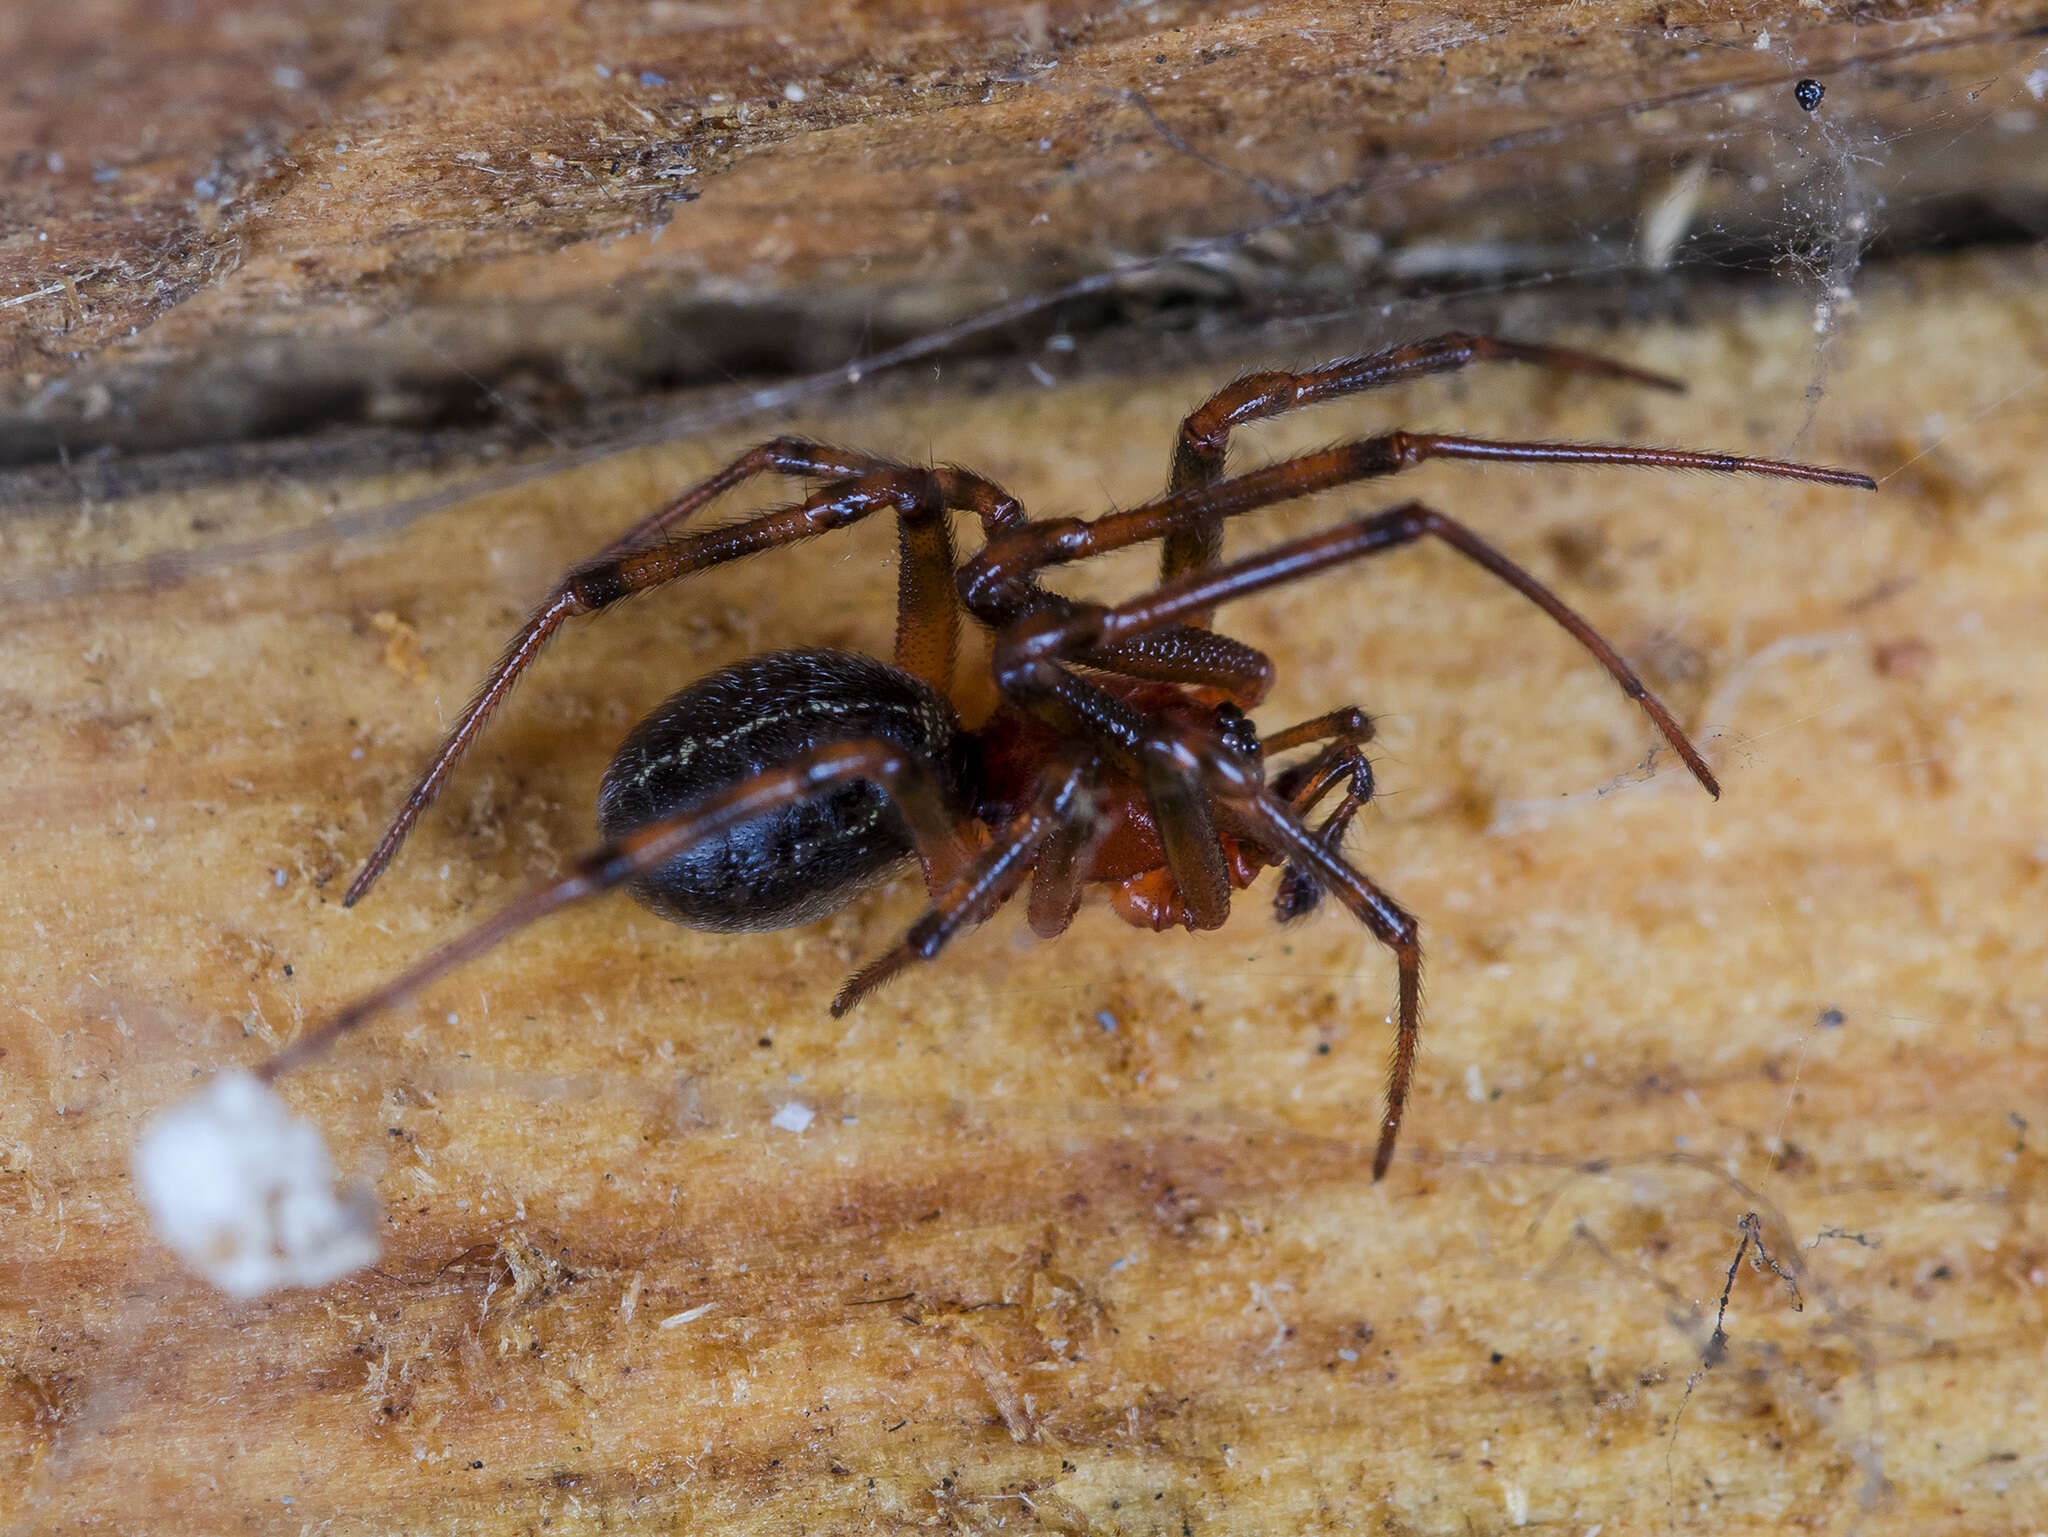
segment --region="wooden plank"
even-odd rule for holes
[[[353,420],[430,423],[488,415],[571,424],[582,406],[660,383],[823,368],[1019,297],[1120,270],[1087,298],[1087,312],[1309,304],[1499,272],[1541,274],[1661,265],[1694,224],[1707,238],[1687,254],[1714,266],[1881,236],[1897,246],[2038,227],[2048,158],[2031,88],[2042,0],[1897,7],[1770,0],[1744,7],[1624,0],[1590,20],[1574,5],[1229,3],[963,5],[918,3],[351,5],[299,0],[252,20],[224,0],[177,8],[95,0],[0,23],[1,141],[15,147],[0,260],[0,458],[48,458],[102,444],[158,449]],[[1803,75],[1831,89],[1814,115],[1795,103]],[[1666,235],[1646,240],[1643,221],[1661,207]]]
[[[344,913],[336,895],[446,716],[550,578],[738,440],[644,450],[367,539],[140,590],[9,606],[0,630],[7,936],[0,967],[0,1501],[17,1530],[1254,1532],[1381,1529],[2030,1530],[2043,1520],[2043,1003],[2043,606],[2048,574],[2048,273],[2019,258],[1927,264],[1871,278],[1818,378],[1807,304],[1705,306],[1697,323],[1579,337],[1696,381],[1676,400],[1493,370],[1262,430],[1248,457],[1390,421],[1589,439],[1617,436],[1845,460],[1883,474],[1879,497],[1658,475],[1431,469],[1413,486],[1492,534],[1583,606],[1713,744],[1728,790],[1718,805],[1679,778],[1599,671],[1512,596],[1434,551],[1238,606],[1230,620],[1282,663],[1268,724],[1354,700],[1381,716],[1381,803],[1360,821],[1356,855],[1422,916],[1431,965],[1426,1057],[1403,1155],[1383,1186],[1367,1178],[1392,993],[1386,956],[1336,917],[1277,932],[1255,892],[1220,935],[1140,935],[1095,908],[1050,948],[1006,914],[842,1023],[823,1011],[842,973],[897,935],[918,904],[903,883],[816,927],[760,938],[695,937],[613,898],[534,929],[288,1086],[389,1215],[381,1270],[321,1290],[233,1306],[183,1274],[143,1231],[124,1166],[141,1119],[222,1062],[250,1062],[585,846],[593,787],[614,741],[681,680],[756,649],[799,642],[885,647],[893,578],[886,529],[867,529],[641,602],[560,642],[370,902]],[[979,465],[1043,512],[1085,511],[1157,488],[1174,419],[1220,377],[1207,370],[878,399],[791,423],[822,435]],[[11,568],[161,547],[262,489],[229,486],[12,526]],[[1750,1211],[1783,1280],[1736,1265],[1723,1354],[1705,1369],[1714,1313]],[[1327,522],[1357,496],[1266,517],[1237,544]],[[422,479],[324,488],[350,504],[419,488]],[[789,1101],[817,1115],[800,1135],[772,1123]]]

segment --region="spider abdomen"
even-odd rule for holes
[[[951,797],[959,794],[958,725],[950,705],[919,679],[865,656],[832,650],[790,650],[750,658],[707,676],[670,698],[630,733],[605,774],[597,804],[602,837],[610,841],[809,751],[840,742],[877,739],[902,747],[927,765]],[[902,815],[875,785],[861,779],[783,807],[695,845],[631,885],[636,898],[660,915],[692,928],[723,932],[757,932],[798,925],[833,913],[912,854],[914,844]]]

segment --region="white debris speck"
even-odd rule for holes
[[[222,1072],[205,1087],[152,1118],[132,1155],[135,1184],[157,1234],[191,1267],[226,1292],[244,1299],[286,1286],[319,1286],[372,1263],[378,1255],[373,1212],[364,1201],[341,1202],[335,1196],[332,1160],[317,1129],[291,1116],[282,1099],[248,1073]]]
[[[802,85],[794,83],[786,84],[783,90],[784,98],[793,104],[805,101],[807,93]]]
[[[1768,30],[1760,32],[1755,41],[1754,46],[1757,51],[1768,51],[1771,45],[1771,36]]]
[[[716,1304],[704,1303],[690,1308],[662,1319],[657,1327],[662,1330],[670,1330],[695,1321],[709,1314]]]
[[[1468,1100],[1477,1103],[1484,1103],[1487,1098],[1487,1091],[1477,1064],[1469,1064],[1464,1075],[1464,1086]]]
[[[783,1104],[771,1118],[771,1124],[777,1128],[795,1133],[803,1133],[815,1119],[815,1112],[803,1103],[793,1100]]]
[[[2048,99],[2048,69],[2038,69],[2029,73],[2024,82],[2026,88],[2033,99],[2038,102]]]

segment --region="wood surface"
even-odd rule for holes
[[[1324,4],[1322,0],[970,3],[965,0],[378,0],[83,1],[0,11],[0,464],[288,432],[341,419],[427,425],[482,416],[566,428],[585,406],[657,385],[826,368],[1018,299],[1088,283],[1083,312],[1333,303],[1482,274],[1631,269],[1681,258],[1721,267],[1826,244],[1851,217],[1895,248],[2048,228],[2048,122],[2035,87],[2043,0],[1752,0],[1739,7],[1688,0]],[[1809,75],[1829,89],[1819,112],[1801,112],[1792,86]],[[1668,250],[1643,229],[1658,207],[1674,212]]]
[[[1593,617],[1707,741],[1727,787],[1718,805],[1681,777],[1603,674],[1528,606],[1439,550],[1409,552],[1229,611],[1282,668],[1266,725],[1355,701],[1380,717],[1380,798],[1355,831],[1354,855],[1422,917],[1430,970],[1425,1055],[1402,1153],[1383,1185],[1367,1177],[1393,996],[1389,958],[1338,915],[1279,932],[1256,889],[1218,935],[1138,934],[1095,906],[1050,947],[1008,912],[841,1023],[823,1009],[842,976],[915,916],[912,881],[786,935],[706,938],[608,897],[527,932],[285,1087],[387,1213],[381,1267],[332,1286],[235,1306],[184,1273],[144,1230],[125,1167],[142,1119],[223,1063],[250,1063],[587,846],[595,781],[631,721],[704,669],[779,644],[887,645],[891,537],[873,525],[644,600],[560,639],[370,901],[344,912],[337,895],[436,736],[526,607],[560,570],[757,432],[628,454],[370,537],[128,591],[8,604],[0,630],[5,939],[0,969],[0,1511],[18,1532],[962,1532],[2037,1531],[2048,1518],[2047,1040],[2048,666],[2048,265],[2035,257],[1957,259],[1867,274],[1853,322],[1817,355],[1807,296],[1703,299],[1691,323],[1561,333],[1693,380],[1683,399],[1483,370],[1248,434],[1239,463],[1387,422],[1792,453],[1870,468],[1880,495],[1648,474],[1432,468],[1403,484],[1490,533]],[[1234,367],[1151,370],[941,380],[768,425],[979,466],[1043,513],[1087,512],[1158,488],[1175,419]],[[10,521],[9,569],[125,556],[225,526],[259,489],[233,483]],[[1238,549],[1382,500],[1378,491],[1265,514],[1233,535]],[[432,483],[421,476],[284,488],[327,507],[397,499]],[[1747,1213],[1779,1274],[1737,1261]],[[1146,570],[1120,563],[1085,582],[1128,591]],[[800,1135],[771,1124],[791,1100],[817,1113]]]

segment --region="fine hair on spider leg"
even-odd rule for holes
[[[1224,528],[1247,513],[1441,459],[1696,470],[1873,489],[1862,473],[1741,455],[1630,445],[1519,441],[1391,430],[1227,475],[1232,429],[1425,374],[1502,362],[1669,390],[1678,381],[1572,349],[1455,333],[1310,371],[1252,373],[1222,388],[1183,419],[1162,496],[1097,518],[1033,518],[998,485],[967,468],[910,464],[784,436],[749,450],[565,574],[518,634],[424,769],[347,894],[350,905],[366,894],[517,680],[565,621],[677,580],[887,513],[896,519],[900,557],[894,664],[829,650],[785,650],[743,660],[687,686],[633,732],[605,777],[602,847],[347,1007],[271,1059],[260,1075],[273,1079],[527,925],[571,903],[623,885],[654,910],[699,928],[768,929],[816,919],[914,859],[929,905],[896,946],[854,974],[831,1004],[840,1014],[1028,889],[1031,928],[1047,939],[1066,930],[1088,885],[1107,887],[1115,914],[1140,927],[1214,929],[1262,870],[1280,868],[1275,914],[1290,921],[1331,896],[1395,956],[1395,1041],[1372,1173],[1386,1174],[1406,1111],[1420,1031],[1422,953],[1418,921],[1343,854],[1344,833],[1374,793],[1371,716],[1349,705],[1262,737],[1248,716],[1274,683],[1272,659],[1210,626],[1222,604],[1430,538],[1444,544],[1529,599],[1602,666],[1712,795],[1721,786],[1679,722],[1592,624],[1491,542],[1448,514],[1413,499],[1225,562]],[[1119,603],[1083,603],[1042,586],[1052,568],[1153,541],[1161,547],[1159,583]],[[949,698],[964,620],[991,631],[990,676],[999,704],[981,727],[964,728]],[[720,494],[765,473],[809,482],[803,499],[702,533],[683,526]],[[978,519],[982,545],[962,561],[951,526],[960,512]],[[1268,772],[1273,756],[1300,748],[1309,756]]]

